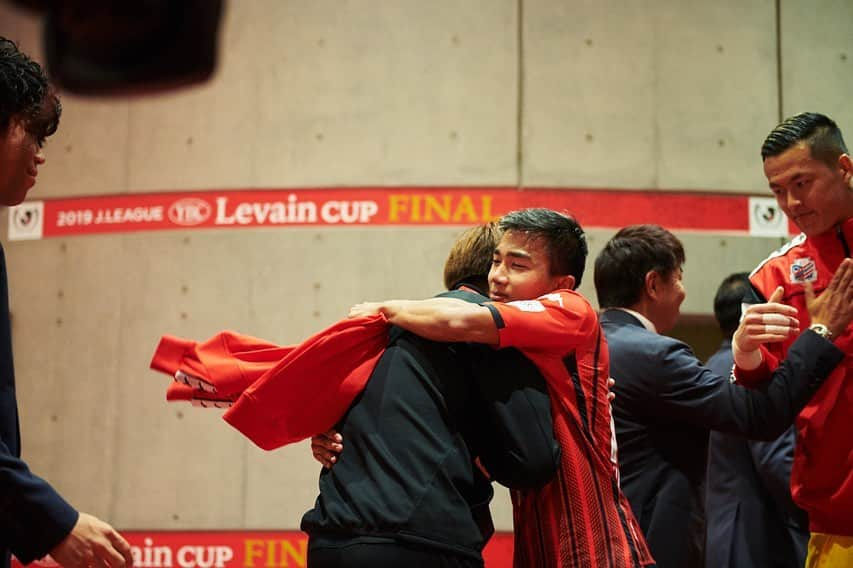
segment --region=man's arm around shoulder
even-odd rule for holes
[[[499,345],[498,329],[492,314],[488,307],[452,298],[433,298],[424,300],[392,300],[381,302],[369,302],[355,305],[350,311],[349,316],[355,317],[382,313],[392,325],[396,325],[426,339],[445,342],[470,342],[491,345]]]

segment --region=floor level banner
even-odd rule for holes
[[[307,536],[301,531],[120,531],[131,545],[135,568],[302,568],[306,566]],[[484,553],[486,568],[512,568],[512,533],[496,533],[489,543]],[[56,568],[57,564],[48,557],[28,566],[32,568]],[[12,568],[23,568],[13,557]]]

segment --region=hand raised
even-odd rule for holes
[[[806,283],[805,290],[806,304],[813,324],[819,323],[825,325],[834,337],[843,334],[847,327],[853,319],[853,259],[848,258],[841,263],[828,286],[819,297],[815,296],[813,288],[810,282]]]
[[[784,290],[781,286],[776,288],[767,303],[750,305],[745,309],[738,328],[733,337],[733,346],[741,352],[747,352],[756,351],[762,343],[770,343],[783,341],[799,333],[799,322],[797,318],[797,309],[792,306],[780,303]]]

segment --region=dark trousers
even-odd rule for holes
[[[453,568],[483,568],[483,561],[459,555],[450,554],[432,549],[415,547],[397,543],[355,543],[338,547],[308,548],[307,568]]]

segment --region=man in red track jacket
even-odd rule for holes
[[[495,252],[489,278],[491,304],[478,305],[447,298],[412,301],[393,301],[359,304],[350,311],[352,317],[381,313],[393,324],[433,341],[482,343],[500,347],[516,347],[538,366],[550,389],[555,434],[561,446],[561,465],[556,477],[541,489],[512,492],[516,530],[515,566],[638,567],[654,563],[626,499],[619,489],[607,391],[608,357],[606,344],[594,310],[584,297],[574,291],[582,278],[587,249],[584,234],[575,219],[547,209],[528,209],[510,213],[499,222],[505,234]]]
[[[768,135],[762,148],[765,175],[781,209],[803,232],[762,262],[750,276],[755,294],[744,301],[755,304],[746,310],[733,342],[737,380],[747,385],[763,381],[785,356],[798,331],[809,328],[810,323],[805,304],[809,286],[818,296],[824,291],[843,262],[849,263],[853,246],[853,164],[837,125],[826,116],[814,113],[803,113],[785,120]],[[794,501],[808,512],[812,533],[806,566],[853,566],[853,437],[849,431],[853,418],[853,324],[845,329],[828,329],[824,326],[812,326],[813,330],[834,342],[845,354],[845,358],[797,418],[798,438],[791,478]]]

